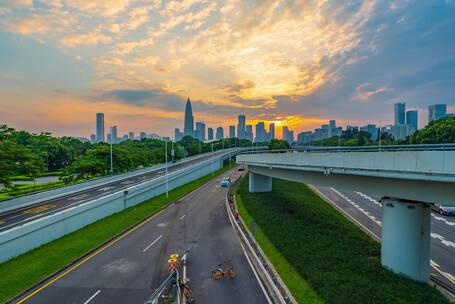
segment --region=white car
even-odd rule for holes
[[[230,177],[224,177],[220,182],[220,186],[223,187],[229,187],[229,186],[231,182],[231,181]]]

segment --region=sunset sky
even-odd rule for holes
[[[426,124],[427,105],[437,103],[448,103],[450,112],[455,112],[455,0],[435,1],[257,1],[229,0],[223,1],[189,0],[177,1],[109,0],[0,0],[0,123],[36,132],[49,131],[57,135],[89,136],[95,132],[95,112],[105,112],[106,125],[118,125],[120,134],[130,131],[171,135],[174,127],[183,127],[184,101],[190,96],[196,121],[204,120],[209,127],[235,125],[237,114],[246,114],[248,123],[264,120],[288,125],[297,132],[311,130],[330,119],[336,119],[338,124],[393,123],[393,102],[404,101],[409,109],[419,109],[420,128]]]

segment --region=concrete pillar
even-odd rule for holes
[[[427,204],[421,203],[387,198],[382,200],[382,228],[381,259],[382,265],[396,273],[402,274],[414,280],[425,282],[429,282],[430,268],[430,243],[431,221],[430,208]]]
[[[251,172],[249,172],[249,192],[268,192],[272,191],[272,179],[271,177],[258,174]]]

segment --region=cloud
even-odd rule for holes
[[[46,18],[39,16],[31,16],[26,18],[15,20],[7,24],[7,29],[12,32],[19,34],[28,36],[36,34],[45,34],[52,31],[53,27],[51,22]]]
[[[360,85],[356,88],[355,92],[352,97],[352,100],[363,101],[367,101],[371,98],[379,94],[390,90],[389,88],[385,86],[381,86],[375,89],[374,88],[373,89],[371,84],[367,82]]]
[[[100,43],[108,43],[112,41],[112,37],[96,32],[92,32],[94,33],[80,34],[74,34],[62,37],[60,41],[63,45],[67,47],[72,48],[82,45],[96,45]]]
[[[107,1],[103,0],[66,0],[66,4],[70,7],[75,8],[79,10],[96,14],[104,16],[111,17],[116,15],[127,8],[130,2],[129,0],[111,0]]]

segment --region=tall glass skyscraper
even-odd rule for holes
[[[188,97],[186,104],[185,110],[184,127],[184,136],[189,136],[193,137],[194,129],[194,118],[193,116],[191,103],[189,98]]]
[[[405,119],[405,103],[395,103],[394,107],[395,115],[395,125],[404,125],[406,124]]]
[[[104,118],[104,113],[96,113],[96,142],[103,142],[105,141],[105,137]]]
[[[408,125],[408,133],[411,134],[416,131],[417,131],[418,127],[418,114],[417,110],[406,111],[406,125]]]
[[[447,114],[447,105],[445,104],[434,104],[436,105],[432,105],[428,106],[428,123],[434,120],[437,120],[442,118],[446,116]]]
[[[207,130],[208,136],[208,140],[210,140],[208,141],[213,140],[213,134],[214,136],[213,132],[213,128],[208,128]]]
[[[246,120],[245,115],[238,115],[237,135],[237,137],[240,139],[245,139],[246,137],[246,124],[245,126]]]
[[[229,125],[229,138],[235,138],[235,126],[231,125],[230,127]]]

